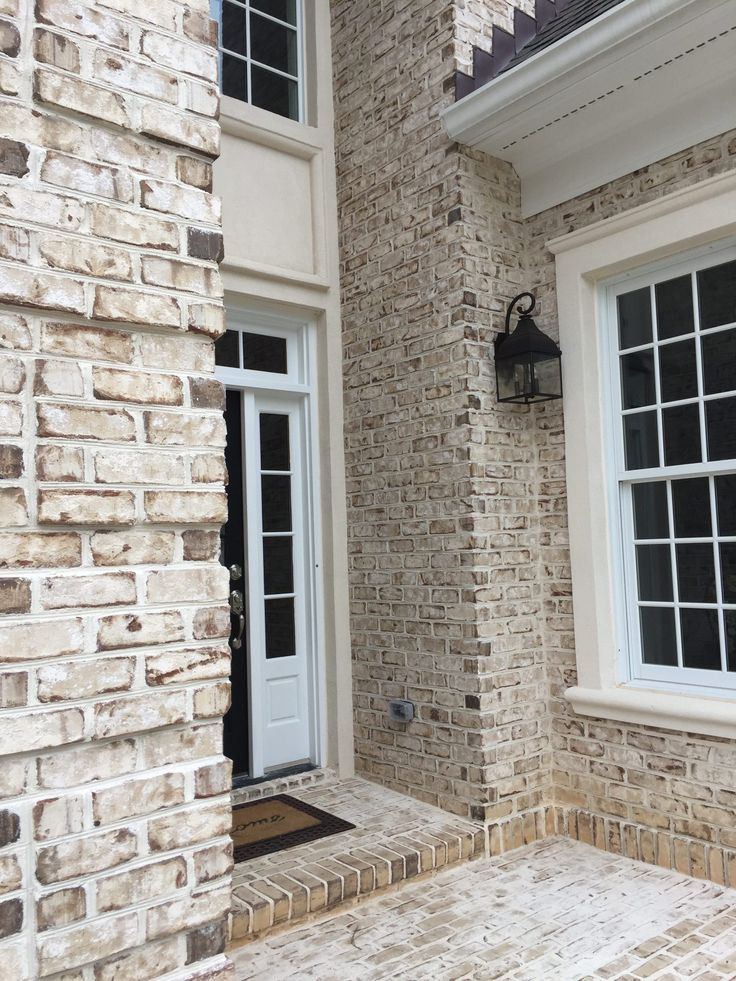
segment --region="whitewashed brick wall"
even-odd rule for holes
[[[219,981],[231,975],[222,951],[230,899],[229,764],[221,755],[221,717],[228,706],[227,575],[218,563],[219,527],[225,516],[222,393],[214,378],[213,340],[224,327],[217,261],[222,250],[219,201],[211,195],[211,162],[218,152],[216,57],[208,0],[0,0],[0,612],[0,972],[4,978],[62,977],[67,981],[138,981],[170,973],[172,978]]]

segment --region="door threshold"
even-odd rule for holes
[[[254,786],[263,783],[277,779],[280,779],[305,773],[318,769],[313,763],[306,763],[272,770],[262,776],[256,777],[251,777],[246,774],[241,774],[233,777],[232,784],[232,789],[237,789]]]

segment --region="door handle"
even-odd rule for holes
[[[245,621],[244,614],[244,597],[242,592],[238,590],[232,590],[229,597],[229,604],[232,616],[237,617],[238,622],[236,630],[232,633],[230,642],[233,650],[237,650],[241,648]]]
[[[241,649],[242,644],[242,636],[244,629],[245,618],[243,614],[238,614],[238,628],[231,640],[231,647],[235,650]]]

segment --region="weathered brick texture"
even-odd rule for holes
[[[229,900],[229,765],[221,755],[221,717],[228,705],[227,583],[218,561],[218,529],[224,518],[221,393],[214,379],[213,340],[222,328],[220,203],[211,195],[211,164],[218,151],[216,53],[208,0],[0,0],[0,615],[0,973],[17,981],[38,977],[222,979],[231,976],[218,935]]]

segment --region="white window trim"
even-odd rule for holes
[[[602,349],[605,282],[655,262],[702,247],[721,247],[736,235],[736,171],[731,171],[556,239],[547,244],[555,256],[560,339],[563,357],[567,481],[578,685],[565,692],[568,700],[579,714],[732,738],[736,735],[736,700],[707,693],[689,694],[653,688],[651,683],[628,681],[622,662],[621,613],[617,595],[618,545],[610,533],[612,508],[619,504],[612,496],[608,454],[610,442],[605,393],[607,360]]]

